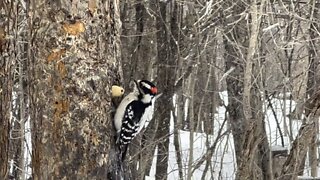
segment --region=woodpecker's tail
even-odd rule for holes
[[[127,152],[128,144],[122,144],[124,145],[120,145],[120,154],[121,160],[122,162],[126,159],[125,158]]]

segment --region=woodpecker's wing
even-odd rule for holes
[[[141,124],[141,119],[144,113],[147,106],[140,101],[136,100],[128,104],[128,105],[125,112],[123,117],[122,124],[119,136],[121,145],[122,144],[127,144],[131,142],[131,140],[135,137],[138,132],[139,128]]]

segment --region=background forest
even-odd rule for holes
[[[307,177],[319,177],[319,112],[320,105],[319,76],[319,44],[320,0],[136,0],[74,0],[70,1],[54,0],[0,0],[0,179],[26,180],[65,179],[110,179],[110,173],[115,171],[114,150],[114,129],[112,123],[112,115],[115,108],[110,91],[112,85],[122,85],[128,93],[131,89],[130,82],[134,79],[151,79],[163,94],[156,102],[154,117],[131,145],[127,163],[127,179],[239,179],[288,180]]]

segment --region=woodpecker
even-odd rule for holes
[[[116,143],[119,147],[122,161],[124,160],[128,146],[136,135],[139,133],[144,126],[146,120],[151,119],[153,108],[152,108],[154,101],[162,94],[158,94],[158,91],[156,87],[152,82],[145,80],[138,80],[134,82],[134,90],[125,97],[124,97],[117,109],[114,118],[114,125],[117,132],[117,138]]]

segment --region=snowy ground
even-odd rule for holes
[[[236,166],[233,142],[233,138],[230,132],[220,140],[212,159],[212,170],[206,174],[206,179],[218,179],[229,180],[234,179]],[[266,110],[265,117],[266,129],[270,146],[281,146],[281,141],[275,118],[270,108]],[[274,108],[281,128],[283,133],[284,125],[284,119],[289,126],[288,118],[282,114],[287,114],[294,109],[295,103],[291,101],[291,109],[289,100],[285,101],[278,99],[273,99],[272,102]],[[170,138],[168,171],[168,179],[173,180],[178,179],[178,166],[176,162],[175,150],[173,143],[173,135]],[[188,168],[188,161],[190,145],[189,139],[190,133],[185,131],[180,131],[180,140],[183,158],[184,176],[185,180]],[[207,136],[202,133],[194,133],[194,151],[193,155],[194,159],[194,163],[206,152],[206,148],[205,144]],[[225,118],[225,107],[219,107],[218,112],[215,116],[215,132],[217,132]],[[193,179],[201,179],[205,165],[205,162],[204,164],[193,173]],[[292,121],[293,133],[293,137],[295,137],[301,124],[301,121]],[[145,178],[150,180],[154,179],[156,159],[155,156],[153,163],[152,170],[150,176]],[[227,104],[227,92],[223,92],[219,94]],[[284,138],[285,147],[289,148],[290,146],[289,138],[285,137]],[[216,135],[210,135],[211,143],[212,144],[216,137]],[[309,174],[308,168],[306,168],[305,176]],[[282,112],[285,106],[286,111]],[[173,122],[171,122],[171,127],[173,127]],[[227,128],[225,124],[224,132]],[[267,102],[264,108],[266,109]]]

